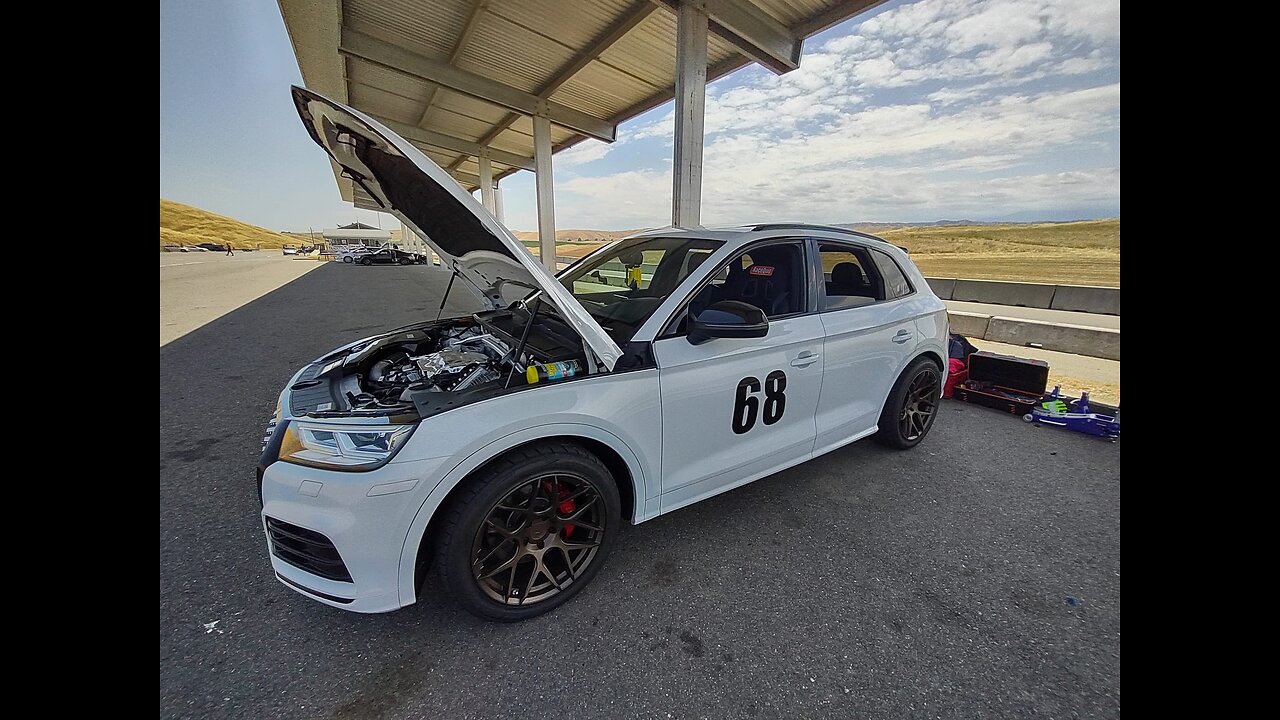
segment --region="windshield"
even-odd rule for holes
[[[569,269],[557,278],[619,345],[628,342],[637,330],[686,277],[711,255],[723,243],[714,240],[658,237],[623,241],[596,256]]]

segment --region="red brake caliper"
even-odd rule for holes
[[[576,508],[576,500],[568,499],[570,492],[567,488],[562,487],[557,484],[553,485],[550,480],[544,480],[544,488],[548,494],[556,493],[557,497],[560,501],[558,508],[560,514],[566,516],[572,514]],[[571,537],[575,528],[572,523],[564,524],[564,531],[565,537]]]

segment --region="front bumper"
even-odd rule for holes
[[[263,506],[261,519],[274,572],[286,586],[318,601],[347,610],[370,613],[392,611],[415,601],[412,567],[421,538],[408,538],[410,527],[428,495],[448,471],[449,457],[390,463],[370,472],[343,472],[307,467],[279,461],[269,464],[262,473],[261,488]],[[325,578],[305,569],[298,556],[274,546],[268,528],[267,517],[321,535],[332,544],[350,581],[331,579],[345,576],[332,565],[324,565]]]

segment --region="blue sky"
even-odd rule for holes
[[[791,220],[831,223],[952,219],[1069,219],[1120,215],[1120,37],[1118,0],[897,0],[807,40],[800,69],[780,77],[753,65],[708,86],[703,201],[704,224]],[[161,195],[274,229],[304,230],[357,219],[377,223],[377,214],[342,204],[323,154],[307,137],[293,111],[287,87],[301,80],[275,2],[161,0]],[[672,106],[668,104],[623,124],[614,145],[588,141],[555,157],[557,227],[623,229],[670,223]],[[533,176],[523,171],[502,181],[509,227],[535,228]]]

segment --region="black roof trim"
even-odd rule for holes
[[[767,223],[753,226],[749,229],[754,232],[765,231],[792,230],[815,230],[840,233],[887,243],[883,238],[860,231],[834,226],[803,223]]]

